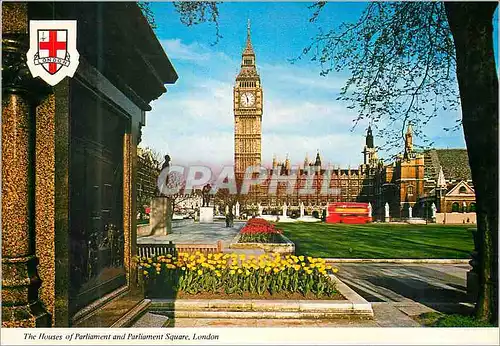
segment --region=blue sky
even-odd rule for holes
[[[169,153],[176,164],[209,163],[213,165],[233,164],[233,131],[232,88],[240,66],[241,54],[245,44],[247,19],[251,21],[252,40],[264,92],[262,159],[264,165],[270,165],[274,153],[283,161],[287,153],[293,164],[301,164],[306,154],[312,159],[319,148],[324,163],[355,167],[362,162],[362,151],[367,123],[361,123],[354,131],[350,131],[355,112],[347,109],[345,104],[335,100],[346,78],[346,73],[332,73],[325,77],[320,76],[320,67],[307,59],[291,64],[288,59],[297,57],[318,31],[318,25],[327,28],[334,28],[343,21],[356,21],[366,3],[328,3],[317,24],[308,23],[312,12],[308,7],[311,3],[257,2],[242,2],[224,3],[220,5],[220,32],[223,37],[216,45],[211,45],[215,39],[215,29],[210,23],[189,27],[182,25],[172,3],[154,3],[152,5],[158,27],[156,34],[179,75],[179,80],[173,85],[168,86],[168,92],[152,103],[153,110],[148,113],[141,146],[150,147],[162,153]],[[461,116],[458,112],[441,114],[430,123],[426,130],[437,147],[461,148],[465,145],[462,131],[446,132],[441,128],[452,125]],[[381,153],[382,157],[389,155]]]

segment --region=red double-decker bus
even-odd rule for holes
[[[328,215],[326,219],[326,223],[338,223],[355,224],[359,224],[368,223],[372,221],[372,217],[370,216],[369,205],[368,203],[348,202],[338,202],[334,203],[330,203],[328,206]]]

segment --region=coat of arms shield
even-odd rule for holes
[[[77,28],[77,23],[73,20],[50,20],[46,21],[30,21],[30,47],[27,53],[27,64],[34,78],[40,76],[44,81],[53,86],[60,82],[66,76],[72,77],[77,69],[79,62],[79,54],[76,48]]]

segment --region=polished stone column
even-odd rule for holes
[[[43,82],[33,79],[26,65],[27,38],[27,4],[16,3],[8,5],[3,4],[2,65],[2,327],[41,327],[50,326],[50,316],[40,302],[38,296],[38,291],[41,283],[37,271],[38,260],[35,255],[34,214],[34,107],[48,92]]]

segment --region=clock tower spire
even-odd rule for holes
[[[235,129],[234,133],[235,139],[234,153],[235,165],[235,175],[237,182],[241,182],[248,167],[261,165],[261,138],[262,136],[261,125],[263,110],[263,95],[260,77],[257,71],[256,64],[256,57],[251,40],[250,23],[248,19],[246,44],[242,53],[241,68],[236,80],[233,90],[233,106],[235,122]]]

